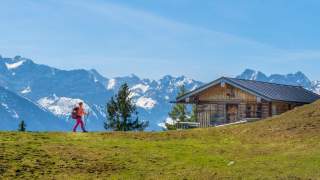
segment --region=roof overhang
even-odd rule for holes
[[[187,98],[189,98],[198,94],[212,87],[222,83],[226,83],[231,85],[244,91],[261,98],[268,101],[272,101],[274,99],[269,99],[271,98],[265,96],[246,87],[242,86],[239,84],[227,78],[223,77],[220,78],[196,89],[182,96],[177,98],[176,101],[178,103],[185,103]]]

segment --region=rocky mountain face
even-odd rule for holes
[[[313,91],[317,93],[320,93],[320,81],[311,81],[306,75],[301,72],[292,73],[284,75],[278,74],[273,74],[269,76],[268,76],[263,73],[262,72],[249,69],[246,69],[241,75],[237,76],[237,78],[244,79],[261,81],[266,82],[276,83],[283,84],[292,85],[296,85],[301,86],[309,90]]]
[[[107,88],[108,90],[112,90],[115,94],[123,83],[127,82],[132,92],[132,96],[135,103],[139,111],[139,115],[141,120],[148,120],[150,124],[149,130],[161,130],[161,127],[158,125],[161,123],[168,117],[168,113],[173,105],[169,102],[175,100],[179,90],[180,86],[184,85],[188,90],[192,90],[198,87],[204,83],[197,81],[188,78],[184,76],[179,77],[165,76],[159,80],[140,79],[140,78],[134,75],[130,76],[113,78],[108,81]]]
[[[104,84],[107,80],[101,76],[95,71],[79,70],[65,71],[43,65],[36,64],[32,61],[18,56],[12,59],[10,58],[4,58],[0,60],[0,86],[4,87],[9,90],[37,104],[51,112],[54,116],[68,120],[69,117],[65,109],[70,107],[70,103],[77,100],[86,102],[92,111],[92,114],[87,124],[89,129],[102,130],[104,118],[104,105],[106,101],[113,93],[113,92],[107,90]],[[60,102],[59,106],[48,103],[51,101]],[[64,111],[64,115],[60,113]],[[70,112],[72,108],[68,111]]]
[[[105,105],[112,95],[116,93],[121,85],[126,82],[132,90],[132,96],[138,108],[140,120],[148,120],[150,123],[148,130],[159,130],[162,128],[158,124],[162,122],[166,118],[171,106],[170,101],[174,100],[181,85],[185,85],[187,89],[191,90],[201,85],[201,82],[190,79],[183,76],[179,77],[166,76],[157,81],[146,79],[141,79],[135,75],[120,77],[109,79],[104,77],[94,70],[75,70],[67,71],[54,68],[44,65],[35,64],[32,60],[17,56],[14,58],[0,58],[0,85],[6,89],[25,99],[46,110],[47,116],[53,116],[57,119],[62,119],[69,123],[68,128],[72,122],[69,118],[69,114],[76,103],[82,101],[85,103],[90,112],[90,116],[87,120],[87,128],[92,131],[102,131],[105,118]],[[18,118],[21,119],[26,117],[24,115]],[[28,107],[24,108],[28,111]],[[15,119],[13,116],[11,119]],[[63,126],[61,129],[65,129]]]

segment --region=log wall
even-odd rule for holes
[[[228,84],[224,84],[226,85],[223,87],[219,84],[210,88],[199,95],[199,100],[202,101],[224,101],[228,100],[243,101],[249,101],[256,102],[257,100],[256,96],[250,94],[240,89],[234,87]]]
[[[199,100],[197,106],[197,114],[198,122],[200,122],[200,127],[209,127],[213,125],[227,123],[231,123],[227,119],[228,114],[227,111],[228,104],[236,105],[238,109],[237,118],[234,120],[234,116],[232,116],[233,120],[232,121],[237,121],[248,118],[262,118],[262,119],[270,117],[274,115],[278,115],[288,111],[299,105],[300,104],[296,104],[287,102],[269,102],[263,99],[257,98],[257,97],[242,90],[234,87],[228,84],[222,86],[219,84],[214,86],[203,92],[196,97]],[[233,108],[235,107],[231,106]],[[234,109],[231,110],[234,111]]]

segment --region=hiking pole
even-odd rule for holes
[[[67,122],[71,122],[70,121],[72,118],[72,114],[70,114],[69,116],[68,114]]]
[[[84,120],[84,125],[86,128],[87,122],[87,121],[89,117],[90,112],[88,111],[89,112],[85,115]]]

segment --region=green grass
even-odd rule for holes
[[[176,131],[155,133],[34,133],[0,132],[0,179],[109,179],[249,179],[320,179],[320,102],[305,106],[274,118],[258,122],[218,128],[198,129],[187,131]]]

